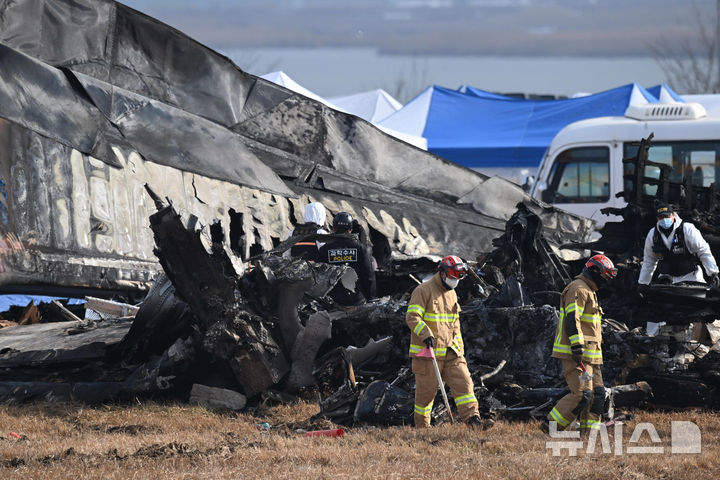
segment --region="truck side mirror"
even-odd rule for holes
[[[535,177],[533,176],[528,176],[524,178],[526,179],[522,185],[522,189],[527,193],[530,193],[535,183]]]
[[[538,198],[543,201],[547,203],[553,203],[555,196],[552,191],[548,190],[548,185],[546,181],[541,181],[537,183],[535,190],[535,198]]]

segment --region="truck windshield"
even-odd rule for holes
[[[672,170],[668,179],[672,182],[682,182],[685,176],[689,177],[692,184],[696,186],[708,187],[713,183],[720,184],[720,140],[714,141],[688,141],[666,142],[653,142],[648,152],[648,159],[653,162],[671,165]],[[637,156],[638,144],[624,143],[624,159]],[[649,178],[660,179],[660,167],[646,166],[644,176]],[[657,192],[657,185],[644,184],[644,194],[654,196]],[[633,165],[625,164],[625,174],[633,174]]]
[[[542,200],[549,203],[601,203],[609,200],[609,147],[578,147],[563,151],[556,158],[549,176],[548,188],[542,194]]]

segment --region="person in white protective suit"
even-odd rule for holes
[[[685,282],[693,282],[706,283],[701,266],[703,267],[712,287],[720,289],[720,280],[718,266],[709,246],[698,229],[691,223],[683,221],[669,204],[660,204],[657,208],[657,225],[650,230],[646,237],[644,247],[644,257],[638,280],[641,291],[646,289],[651,282],[654,272],[658,269],[658,280],[664,280],[674,284]]]
[[[288,237],[309,235],[314,233],[321,234],[329,233],[323,228],[326,218],[326,211],[324,205],[318,202],[312,202],[305,207],[304,214],[305,223],[296,227]],[[325,244],[321,242],[310,241],[306,242],[298,242],[289,250],[283,253],[284,257],[292,256],[295,257],[302,257],[308,260],[315,261],[317,258],[317,251]]]

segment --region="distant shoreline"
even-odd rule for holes
[[[326,98],[382,88],[404,104],[431,84],[453,89],[466,85],[494,92],[539,94],[569,96],[579,93],[594,93],[634,82],[649,87],[666,81],[664,74],[652,57],[625,56],[621,57],[565,56],[541,56],[459,55],[454,56],[385,54],[374,48],[266,48],[230,49],[219,52],[231,58],[241,69],[257,75],[282,70],[297,82],[319,95]]]

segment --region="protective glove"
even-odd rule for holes
[[[638,284],[638,293],[643,297],[649,293],[650,289],[650,285],[648,284]]]
[[[433,348],[434,346],[434,337],[430,336],[424,340],[424,342],[428,348]]]
[[[352,223],[352,232],[357,235],[360,242],[364,245],[368,245],[367,235],[364,229],[360,223],[355,219],[354,219]]]
[[[575,361],[579,364],[582,360],[584,349],[582,345],[574,345],[572,346],[571,347],[571,351],[572,359]]]
[[[720,289],[720,276],[718,273],[714,273],[710,278],[710,286],[716,289]]]

